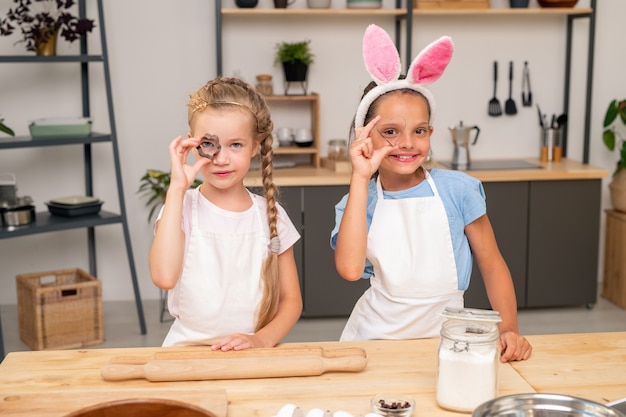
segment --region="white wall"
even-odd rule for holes
[[[186,102],[188,94],[216,75],[213,2],[202,0],[186,0],[183,8],[178,3],[137,0],[130,2],[105,1],[106,28],[125,196],[135,261],[143,299],[158,298],[158,291],[150,281],[146,260],[151,241],[151,226],[147,222],[148,211],[136,193],[140,178],[148,168],[168,170],[167,144],[177,135],[186,133]],[[439,105],[433,146],[436,157],[449,158],[453,149],[446,127],[461,121],[481,126],[481,137],[472,150],[473,158],[537,157],[539,129],[536,108],[521,107],[520,93],[522,61],[529,60],[533,98],[546,113],[562,112],[565,32],[564,16],[454,16],[450,17],[420,17],[415,22],[413,55],[434,38],[448,33],[457,45],[454,57],[444,77],[432,87]],[[257,73],[273,73],[275,90],[281,91],[282,73],[272,62],[276,42],[310,39],[317,59],[310,69],[309,90],[320,93],[323,155],[328,139],[345,137],[361,90],[368,81],[361,59],[360,44],[364,27],[373,22],[393,32],[393,18],[331,17],[324,19],[226,16],[224,23],[224,75],[239,73],[251,83]],[[4,64],[0,66],[0,113],[17,134],[28,134],[27,121],[40,117],[81,115],[76,64]],[[623,0],[602,0],[598,6],[592,124],[591,163],[612,171],[617,157],[604,149],[600,139],[603,114],[610,99],[626,97],[626,84],[622,83],[626,52],[618,43],[626,4]],[[0,172],[16,172],[19,195],[32,195],[39,210],[46,210],[44,202],[51,198],[82,193],[82,153],[79,147],[55,147],[1,151]],[[76,267],[88,269],[84,229],[0,240],[0,304],[16,303],[14,278],[17,274]],[[103,280],[104,300],[134,298],[120,224],[97,228],[98,277]],[[574,73],[570,117],[569,157],[581,159],[587,47],[587,18],[575,23]],[[94,145],[95,164],[95,194],[105,201],[104,210],[118,210],[109,144]],[[485,110],[492,95],[492,60],[500,63],[498,96],[503,104],[508,94],[507,76],[508,60],[515,61],[514,97],[520,113],[491,119]],[[95,131],[109,130],[100,68],[96,65],[92,73],[92,113]],[[305,125],[309,120],[299,114],[275,114],[275,125]],[[20,54],[24,49],[11,38],[0,38],[0,54]],[[76,45],[60,42],[60,53],[76,50]],[[12,0],[0,0],[1,13],[13,6]],[[98,35],[89,36],[94,52],[99,51]],[[272,0],[259,0],[259,7],[272,8]],[[333,0],[333,8],[345,8],[345,0]],[[306,8],[306,0],[295,0],[294,7]],[[610,205],[604,186],[603,209]],[[234,7],[234,0],[225,0],[225,7]],[[588,6],[588,0],[579,0],[579,6]],[[385,0],[385,5],[390,8],[394,1]],[[492,0],[500,6],[504,0]],[[603,234],[600,251],[602,262]]]

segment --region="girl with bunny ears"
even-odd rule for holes
[[[445,307],[463,307],[463,293],[468,288],[474,256],[481,271],[492,307],[501,314],[500,332],[502,361],[525,360],[530,356],[532,348],[526,339],[519,335],[516,300],[510,272],[500,253],[486,211],[485,195],[481,182],[461,172],[438,169],[427,170],[423,165],[429,155],[433,116],[436,106],[433,95],[423,86],[440,78],[451,58],[454,47],[449,37],[443,37],[430,44],[414,59],[405,78],[400,77],[400,58],[392,41],[383,29],[371,24],[366,30],[363,42],[363,54],[367,70],[374,80],[367,88],[357,109],[354,122],[355,138],[350,147],[352,170],[349,192],[336,206],[336,224],[331,236],[337,271],[348,282],[369,277],[371,285],[357,302],[341,336],[341,340],[396,339],[437,337],[444,319],[441,314]]]

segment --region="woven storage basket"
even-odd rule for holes
[[[91,275],[80,269],[61,270],[18,275],[16,279],[18,299],[18,317],[20,338],[34,350],[77,348],[104,342],[101,293],[101,282]]]

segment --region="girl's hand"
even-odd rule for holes
[[[383,159],[394,150],[395,146],[387,145],[377,149],[374,148],[374,144],[370,134],[376,123],[380,120],[380,116],[375,116],[366,126],[355,129],[355,139],[350,147],[350,157],[352,165],[352,169],[353,175],[358,175],[368,180],[378,169]]]
[[[226,351],[233,350],[242,350],[252,348],[261,348],[265,347],[259,339],[255,335],[239,334],[232,334],[217,340],[211,344],[211,349],[215,351],[216,350]]]
[[[189,138],[183,141],[182,136],[179,136],[170,143],[169,147],[171,171],[170,186],[182,190],[187,190],[193,183],[198,173],[203,166],[211,161],[207,158],[197,158],[196,162],[192,165],[187,165],[187,160],[189,153],[199,145],[199,139],[195,138]]]
[[[526,360],[531,356],[532,351],[532,347],[526,338],[513,331],[505,331],[500,335],[501,351],[501,362],[517,361]]]

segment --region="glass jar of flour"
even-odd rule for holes
[[[463,412],[471,412],[482,403],[497,397],[498,391],[498,375],[500,359],[500,348],[498,324],[501,320],[498,312],[487,310],[455,308],[446,308],[442,315],[448,319],[442,324],[440,343],[438,353],[438,366],[436,396],[437,402],[442,408]]]

